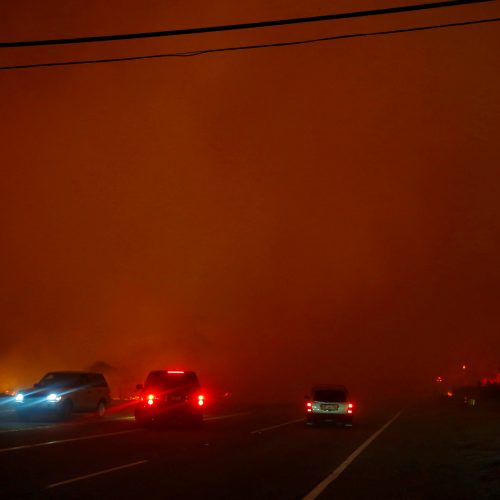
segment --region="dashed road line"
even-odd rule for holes
[[[281,427],[301,422],[305,422],[305,418],[301,418],[299,419],[292,420],[284,423],[279,424],[251,431],[251,434],[259,434]]]
[[[209,421],[226,419],[235,417],[240,416],[247,415],[250,413],[248,412],[239,412],[241,413],[237,413],[226,415],[216,416],[206,417],[205,416],[204,421]]]
[[[102,438],[117,435],[133,433],[138,432],[144,429],[131,429],[133,430],[120,431],[108,433],[95,434],[91,435],[65,439],[61,440],[57,440],[38,443],[22,445],[13,447],[0,449],[0,453],[20,450],[47,446],[57,444],[79,441]]]
[[[45,442],[21,445],[7,448],[0,449],[0,453],[16,451],[40,447],[71,442],[102,438],[107,437],[138,432],[145,431],[141,428],[135,429],[107,433],[95,434],[73,438],[49,441]],[[235,414],[206,417],[203,421],[210,421],[226,419],[248,414],[248,412],[235,413]],[[32,430],[37,428],[31,428]]]
[[[79,481],[98,476],[121,470],[143,464],[148,462],[148,459],[139,461],[123,465],[107,469],[93,473],[88,474],[76,477],[48,485],[45,489],[50,489],[54,488]]]
[[[0,430],[0,434],[3,434],[17,432],[28,431],[37,430],[52,429],[56,426],[54,425],[43,425],[39,426],[29,427],[14,429]]]

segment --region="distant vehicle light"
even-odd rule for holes
[[[183,374],[186,372],[182,371],[174,370],[170,370],[166,373],[171,374]]]
[[[53,402],[57,402],[61,400],[61,396],[57,394],[53,393],[52,393],[47,396],[47,400]]]
[[[448,397],[452,397],[453,395],[454,394],[450,391],[448,391],[447,394]]]
[[[439,376],[436,377],[436,382],[440,383],[443,382],[443,377]]]
[[[203,395],[199,395],[198,398],[198,406],[200,406],[200,407],[204,405],[204,397]]]
[[[23,402],[24,398],[24,395],[21,393],[20,393],[15,396],[15,401],[18,402]]]

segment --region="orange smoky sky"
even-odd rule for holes
[[[343,382],[359,389],[384,383],[394,388],[425,383],[439,373],[457,371],[465,361],[481,376],[500,369],[500,179],[499,24],[481,25],[195,57],[0,72],[1,188],[0,389],[33,382],[49,369],[84,369],[101,360],[117,368],[129,384],[141,381],[148,370],[166,366],[196,369],[205,383],[253,397],[299,396],[311,382]],[[1,3],[0,30],[2,41],[70,37],[158,30],[317,15],[381,7],[376,1],[140,1],[30,1]],[[470,6],[374,18],[185,37],[58,47],[0,49],[1,65],[148,54],[280,41],[499,17],[499,1]],[[413,3],[390,1],[383,6]]]

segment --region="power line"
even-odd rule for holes
[[[345,19],[419,11],[490,2],[496,0],[449,0],[445,1],[380,9],[323,15],[317,16],[246,23],[171,30],[164,31],[108,35],[59,39],[26,41],[0,42],[0,48],[28,47],[37,46],[55,45],[76,44],[150,38],[197,34],[250,29],[299,24]]]
[[[186,52],[171,53],[136,56],[114,58],[47,63],[43,63],[0,67],[0,70],[9,70],[61,66],[105,63],[122,62],[149,59],[191,57],[212,53],[258,49],[279,47],[299,45],[355,38],[376,36],[441,29],[474,25],[489,23],[499,22],[500,18],[490,18],[471,21],[434,25],[383,31],[359,33],[340,35],[318,38],[274,43],[206,49]]]

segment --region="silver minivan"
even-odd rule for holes
[[[73,412],[95,412],[99,417],[103,416],[110,401],[110,392],[109,387],[104,377],[101,373],[73,371],[48,372],[33,388],[19,391],[15,397],[16,412],[19,419],[24,420],[38,416],[50,416],[62,419],[68,419]]]
[[[311,390],[311,394],[305,396],[306,401],[305,406],[305,414],[307,423],[311,425],[315,423],[324,422],[330,422],[343,425],[347,427],[351,427],[353,422],[354,405],[345,386],[341,385],[327,384],[313,386]]]

